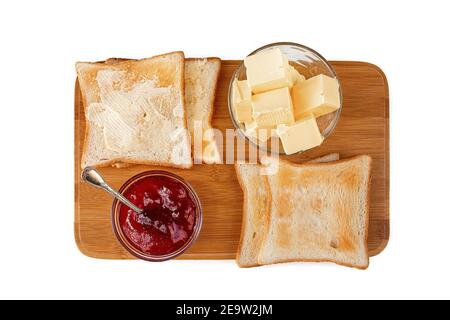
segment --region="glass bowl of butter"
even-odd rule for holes
[[[299,44],[287,42],[280,42],[267,45],[257,49],[248,55],[239,65],[231,78],[228,94],[228,102],[229,112],[233,123],[240,136],[259,148],[275,154],[288,155],[297,154],[320,146],[333,131],[338,122],[342,107],[342,90],[338,79],[334,70],[327,60],[314,50]]]

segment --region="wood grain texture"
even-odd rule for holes
[[[343,91],[343,108],[340,120],[333,134],[318,148],[297,156],[288,157],[290,161],[299,162],[332,152],[339,152],[342,158],[360,154],[369,154],[373,159],[371,194],[369,236],[368,242],[370,255],[375,256],[385,248],[389,239],[389,98],[387,81],[382,71],[376,66],[368,63],[339,61],[332,63],[340,79]],[[163,169],[184,177],[197,191],[203,206],[203,225],[198,241],[179,259],[235,259],[240,233],[243,196],[237,180],[233,165],[195,165],[193,169],[188,170],[168,168]],[[110,219],[111,196],[80,182],[80,160],[85,130],[85,120],[79,87],[76,82],[75,94],[75,237],[78,247],[82,253],[90,257],[109,259],[129,259],[133,258],[118,242],[113,234]],[[233,128],[228,112],[227,101],[228,83],[239,61],[223,61],[216,97],[213,126],[223,131],[227,128]],[[130,177],[140,172],[158,168],[140,165],[127,168],[119,169],[110,167],[99,169],[109,183],[117,189]]]

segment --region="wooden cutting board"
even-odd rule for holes
[[[361,154],[369,154],[373,159],[373,172],[370,199],[369,251],[371,256],[377,255],[386,247],[389,237],[389,100],[387,80],[383,72],[376,66],[368,63],[358,62],[337,61],[331,62],[340,79],[343,91],[343,109],[338,125],[333,133],[321,147],[298,156],[288,157],[291,161],[298,162],[332,152],[339,152],[343,158]],[[196,165],[190,170],[163,168],[184,177],[197,191],[203,206],[203,225],[198,241],[179,259],[234,259],[236,253],[240,235],[243,195],[237,180],[233,165]],[[80,182],[80,162],[85,130],[85,120],[78,82],[75,87],[75,237],[79,250],[89,257],[108,259],[130,259],[134,258],[118,242],[113,234],[110,218],[111,197],[103,191],[94,188]],[[227,95],[229,81],[239,61],[222,61],[222,67],[216,95],[213,126],[224,131],[228,128],[233,128],[228,112]],[[109,183],[117,189],[132,175],[158,167],[141,165],[120,169],[110,167],[99,169]]]

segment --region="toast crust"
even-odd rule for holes
[[[183,61],[180,65],[181,71],[183,78],[180,84],[180,91],[182,102],[182,106],[184,113],[184,126],[187,131],[187,115],[185,99],[185,89],[184,76],[185,72],[184,53],[183,51],[175,51],[166,53],[138,60],[134,59],[114,58],[109,58],[104,61],[94,62],[87,62],[88,64],[99,65],[112,65],[119,66],[127,63],[131,61],[138,61],[163,57],[168,55],[179,54]],[[191,155],[191,162],[188,164],[176,164],[150,160],[151,161],[141,160],[132,160],[120,157],[99,162],[91,165],[93,167],[103,167],[110,166],[117,162],[124,163],[135,164],[152,165],[188,169],[193,167],[192,154]],[[90,127],[89,121],[86,118],[86,126],[85,130],[83,148],[82,147],[81,164],[85,163],[87,150]],[[81,95],[82,97],[83,111],[86,117],[87,104],[85,88],[80,86]]]
[[[159,166],[175,168],[188,169],[192,168],[193,165],[180,165],[172,164],[164,162],[152,161],[136,161],[118,157],[112,160],[109,160],[101,162],[91,165],[88,166],[96,168],[101,168],[111,166],[113,166],[119,169],[121,168],[125,168],[130,167],[134,165],[140,165]],[[115,164],[119,164],[119,166],[114,166]]]
[[[344,262],[338,261],[331,259],[309,259],[303,258],[305,259],[285,259],[270,263],[271,264],[265,264],[255,265],[258,266],[268,266],[276,264],[289,263],[299,262],[318,263],[331,263],[360,270],[364,270],[368,268],[369,264],[368,262],[366,266],[360,266],[352,264],[348,264]]]
[[[239,267],[251,267],[255,265],[243,265],[240,263],[241,259],[241,255],[243,243],[244,233],[247,227],[246,218],[248,208],[247,207],[248,197],[243,179],[240,174],[237,165],[235,165],[235,169],[238,182],[243,192],[243,210],[240,234],[240,237],[237,251],[236,258],[235,260]]]

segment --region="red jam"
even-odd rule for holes
[[[140,251],[152,255],[165,255],[173,252],[181,248],[189,240],[192,235],[196,221],[196,204],[191,194],[185,186],[178,181],[169,177],[163,176],[147,176],[131,184],[124,193],[125,197],[140,208],[145,210],[143,214],[139,214],[133,211],[124,205],[120,205],[119,210],[119,223],[124,235],[133,246]]]

